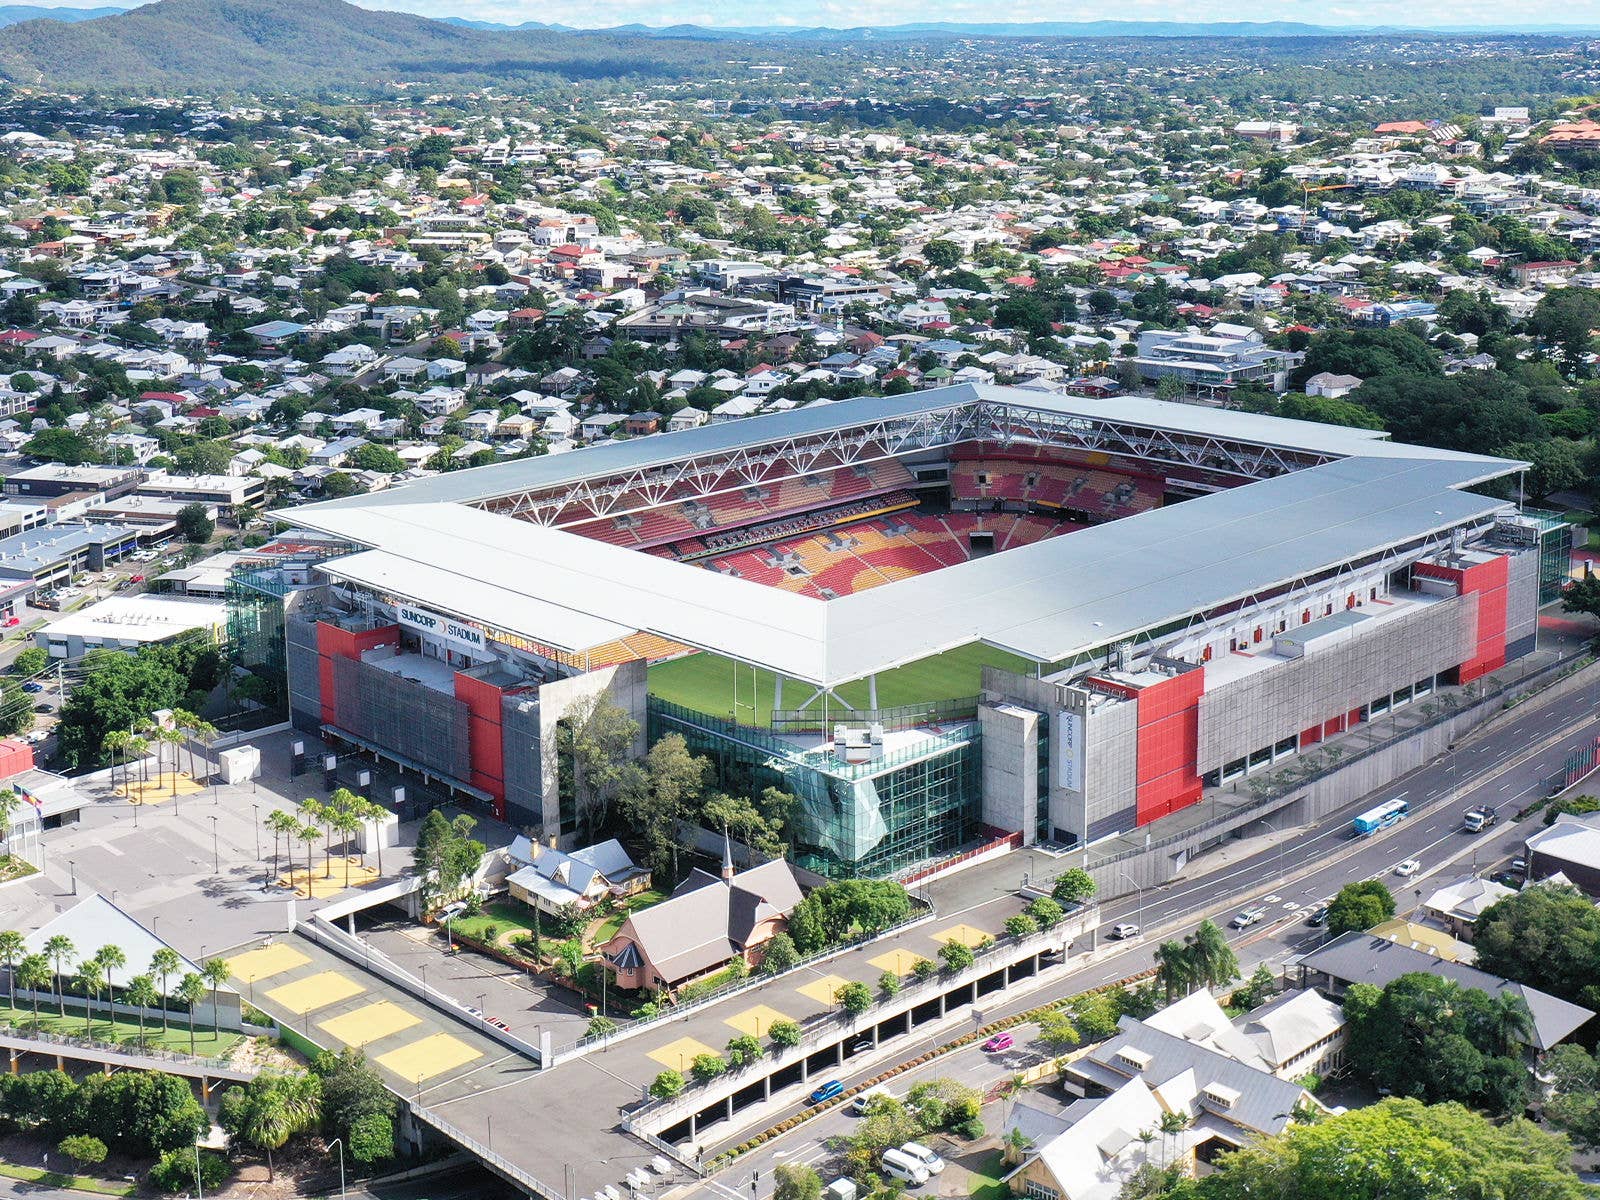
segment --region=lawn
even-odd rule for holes
[[[662,699],[715,717],[734,718],[741,724],[763,727],[770,724],[777,679],[773,672],[736,663],[721,656],[703,652],[657,664],[649,670],[649,691]],[[1032,675],[1033,662],[981,643],[974,643],[877,675],[877,698],[880,709],[975,696],[980,691],[982,667],[991,665]],[[814,686],[786,678],[779,707],[794,710],[813,696]],[[857,680],[834,689],[850,707],[868,708],[871,694],[866,680]],[[820,697],[810,708],[825,720],[845,716],[831,697]]]
[[[189,1030],[184,1015],[174,1013],[164,1034],[159,1017],[145,1022],[145,1045],[185,1054],[190,1052]],[[73,1002],[69,996],[65,1019],[52,1003],[41,1001],[39,1012],[39,1029],[45,1033],[74,1038],[83,1038],[87,1034],[81,1006],[74,1012]],[[121,1016],[111,1022],[98,1010],[92,1021],[92,1039],[101,1042],[127,1043],[130,1049],[136,1048],[139,1035],[138,1021]],[[222,1057],[244,1040],[242,1034],[196,1026],[194,1049],[202,1057]],[[34,1016],[31,1005],[19,1006],[0,1002],[0,1023],[23,1029],[33,1028]]]
[[[491,941],[487,931],[490,925],[497,926],[496,935],[503,934],[513,929],[517,929],[533,932],[535,928],[534,910],[529,906],[513,901],[495,901],[486,905],[478,916],[458,916],[449,923],[453,930],[481,942]],[[541,931],[549,938],[550,932],[547,926]]]
[[[981,1167],[973,1169],[969,1176],[969,1195],[976,1200],[1000,1200],[1009,1195],[1009,1187],[999,1179],[1004,1167],[1003,1151],[995,1150],[985,1158]]]
[[[0,855],[0,882],[7,882],[36,873],[36,868],[19,856],[13,855]]]
[[[0,1176],[57,1190],[64,1189],[121,1197],[132,1196],[139,1191],[138,1185],[119,1181],[102,1180],[91,1177],[71,1175],[42,1168],[18,1165],[0,1162]]]

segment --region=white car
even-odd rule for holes
[[[1137,937],[1140,933],[1140,926],[1133,923],[1117,923],[1112,926],[1109,933],[1111,939],[1122,940]]]
[[[36,745],[46,740],[50,735],[50,731],[43,729],[36,729],[29,732],[26,737],[26,741],[30,744]]]
[[[1265,909],[1260,907],[1255,907],[1240,911],[1232,920],[1231,925],[1237,929],[1245,929],[1263,920],[1266,914]]]
[[[924,1145],[916,1142],[907,1142],[900,1147],[901,1152],[922,1164],[930,1176],[938,1176],[945,1168],[945,1161],[936,1153]]]
[[[1420,861],[1414,858],[1409,858],[1396,865],[1394,869],[1395,874],[1402,877],[1410,877],[1416,874],[1420,869]]]

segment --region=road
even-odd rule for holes
[[[513,1200],[519,1193],[496,1176],[476,1166],[472,1166],[391,1184],[349,1185],[346,1192],[347,1200]],[[83,1200],[87,1193],[48,1187],[0,1177],[0,1200]],[[328,1194],[338,1196],[336,1180]]]
[[[1600,734],[1600,683],[1550,705],[1535,707],[1458,745],[1454,751],[1398,780],[1384,795],[1409,799],[1413,816],[1389,830],[1367,838],[1354,838],[1349,821],[1375,801],[1371,796],[1276,845],[1239,859],[1222,870],[1105,903],[1104,924],[1135,920],[1153,935],[1164,925],[1192,926],[1208,916],[1223,924],[1246,976],[1261,962],[1277,962],[1319,944],[1327,934],[1306,924],[1306,912],[1350,881],[1380,877],[1394,889],[1402,913],[1415,906],[1427,891],[1475,870],[1485,870],[1517,853],[1539,817],[1517,825],[1509,815],[1532,799],[1574,748]],[[748,1200],[752,1172],[758,1173],[755,1200],[772,1195],[772,1168],[786,1161],[826,1166],[828,1140],[851,1133],[855,1120],[842,1105],[753,1151],[722,1176],[703,1181],[684,1194],[722,1200]],[[997,1057],[971,1045],[898,1076],[891,1086],[898,1095],[922,1078],[951,1077],[987,1093],[1015,1072],[1044,1058],[1030,1027],[1016,1032],[1016,1048]],[[1054,995],[1065,996],[1108,984],[1151,967],[1157,938],[1146,936],[1070,975],[1054,987],[1014,998],[984,1010],[985,1022],[1036,1007]],[[1486,834],[1470,835],[1461,830],[1461,811],[1479,803],[1497,807],[1501,822]],[[956,1035],[948,1031],[899,1046],[898,1062],[909,1060]],[[1269,908],[1262,923],[1240,931],[1224,923],[1246,905]],[[1420,873],[1407,882],[1392,874],[1393,865],[1412,856],[1423,863]],[[886,1069],[883,1064],[839,1078],[848,1088]],[[755,1132],[748,1129],[706,1148],[708,1158]],[[766,1126],[804,1110],[803,1094],[788,1108],[774,1112]]]

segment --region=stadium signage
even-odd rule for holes
[[[409,627],[476,650],[482,650],[485,644],[484,636],[480,631],[438,614],[402,604],[397,611],[400,623]]]

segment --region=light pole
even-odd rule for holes
[[[199,1143],[197,1139],[193,1144],[195,1164],[195,1175],[197,1194],[197,1200],[203,1200],[203,1191]]]
[[[214,874],[220,873],[220,863],[218,839],[218,817],[213,814],[210,818],[213,827]]]
[[[1138,906],[1137,915],[1139,928],[1142,936],[1142,906],[1143,908],[1142,896],[1143,888],[1132,879],[1125,870],[1118,869],[1121,877],[1129,882],[1136,889]]]
[[[344,1155],[342,1142],[342,1138],[335,1138],[331,1145],[339,1147],[340,1181],[340,1192],[341,1200],[344,1200],[346,1193],[345,1176]]]

